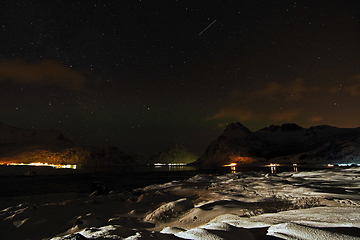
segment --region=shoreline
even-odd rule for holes
[[[284,172],[295,173],[290,165],[277,167],[278,172],[271,172],[271,168],[257,165],[246,165],[242,166],[238,166],[237,171],[235,171],[229,167],[208,168],[188,170],[183,170],[179,168],[168,169],[164,168],[150,168],[147,166],[140,170],[134,171],[133,167],[128,168],[104,167],[97,168],[89,167],[82,170],[66,169],[61,169],[44,166],[0,166],[0,190],[1,188],[0,199],[2,198],[48,194],[76,192],[83,193],[91,193],[91,185],[96,182],[102,183],[107,186],[110,190],[117,192],[131,191],[131,190],[153,184],[159,184],[169,182],[175,180],[184,180],[199,174],[209,174],[220,175],[237,172],[240,173],[256,172],[273,175]],[[351,168],[353,167],[327,167],[321,166],[317,167],[303,166],[297,166],[296,172],[324,170],[325,169],[336,171],[338,170]]]

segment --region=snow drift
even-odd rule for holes
[[[292,173],[288,172],[272,175],[260,172],[236,173],[221,175],[202,174],[187,180],[177,181],[153,185],[125,192],[112,192],[106,195],[92,195],[81,193],[51,194],[24,197],[2,198],[0,202],[0,239],[54,239],[58,240],[73,239],[214,239],[249,239],[294,239],[360,239],[360,197],[358,193],[360,188],[359,168],[351,168]],[[280,205],[276,211],[268,207],[276,203]]]

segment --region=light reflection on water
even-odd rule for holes
[[[197,170],[199,169],[193,166],[179,165],[135,165],[133,166],[113,166],[109,167],[105,166],[96,166],[98,167],[90,166],[81,166],[77,169],[87,172],[106,172],[119,173],[140,172],[155,172],[182,171],[192,171]]]
[[[299,166],[295,164],[293,165],[283,166],[272,164],[268,165],[262,166],[242,166],[240,165],[228,167],[231,173],[241,172],[260,171],[267,172],[273,174],[284,172],[297,172],[302,170],[306,171],[311,170],[322,169],[325,167],[300,167],[299,169]]]
[[[260,166],[243,166],[239,165],[235,166],[217,167],[207,168],[201,168],[194,166],[189,166],[183,165],[185,166],[154,166],[148,165],[150,166],[142,166],[143,171],[200,171],[204,170],[216,172],[216,171],[228,173],[246,172],[255,171],[259,171],[268,172],[274,174],[282,172],[298,172],[298,166],[280,166],[276,165]]]
[[[217,173],[221,174],[243,172],[251,172],[253,171],[258,172],[262,172],[274,174],[284,172],[291,172],[306,171],[327,168],[325,167],[310,167],[290,165],[286,166],[282,165],[265,165],[261,166],[239,165],[235,166],[215,167],[202,167],[182,165],[160,165],[156,166],[152,165],[134,165],[136,166],[102,167],[79,167],[78,169],[83,171],[90,172],[103,172],[120,173],[159,172],[182,172],[211,173]]]
[[[146,168],[144,169],[152,171],[151,170],[154,168],[155,171],[188,171],[197,170],[197,168],[193,166],[179,165],[163,165],[153,166],[149,165],[144,167]]]

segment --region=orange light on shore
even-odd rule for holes
[[[280,166],[280,164],[274,164],[272,163],[267,166],[272,167]]]
[[[237,165],[237,163],[236,163],[230,163],[232,164],[224,165],[224,167],[230,167],[228,166],[233,167]]]
[[[276,164],[272,163],[268,165],[270,167],[271,171],[271,173],[276,173],[276,167],[279,166],[280,166],[280,164]]]
[[[231,163],[227,165],[224,165],[224,167],[230,167],[231,168],[231,172],[234,173],[236,173],[236,169],[237,163]]]

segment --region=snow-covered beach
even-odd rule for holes
[[[345,168],[313,171],[287,172],[272,175],[264,172],[258,172],[219,174],[199,174],[186,180],[175,180],[167,183],[150,185],[129,191],[119,192],[114,191],[103,195],[74,192],[1,198],[0,239],[7,239],[360,239],[360,168]]]

